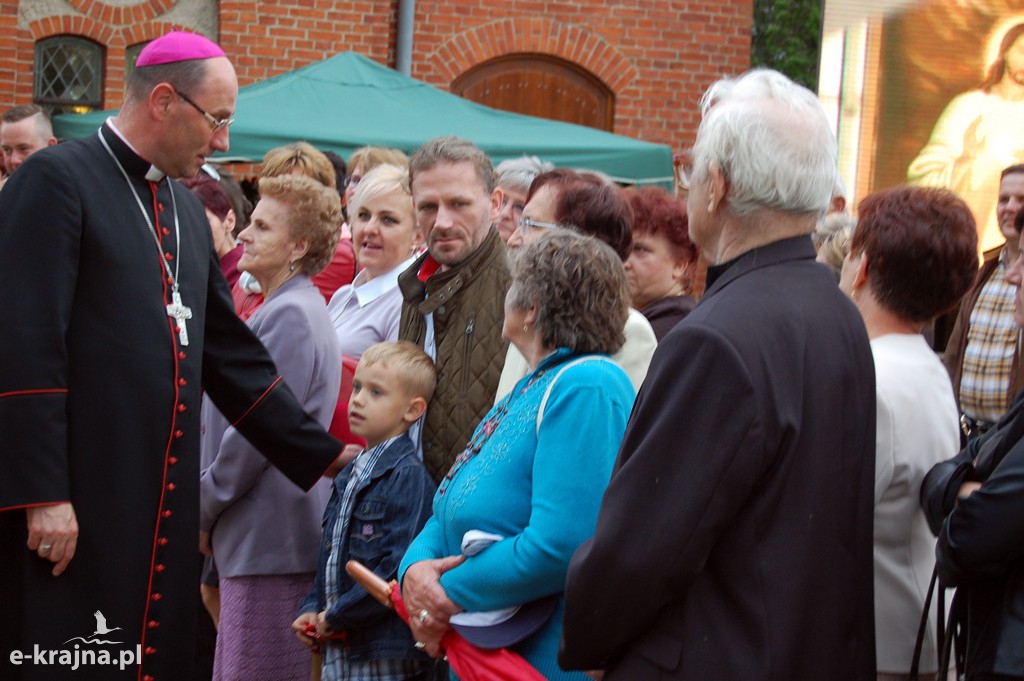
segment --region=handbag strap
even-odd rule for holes
[[[919,666],[930,610],[932,598],[937,588],[941,590],[938,584],[938,573],[936,564],[933,570],[924,605],[917,634],[909,676],[910,681],[917,681],[919,676]],[[944,606],[944,597],[941,600]],[[941,656],[940,658],[940,671],[941,669]],[[939,618],[943,617],[941,612]]]
[[[536,434],[539,435],[546,405],[553,388],[559,377],[568,369],[573,366],[584,362],[593,360],[602,361],[613,363],[610,358],[599,355],[585,355],[566,362],[561,366],[547,387],[539,407],[536,422]]]
[[[959,631],[958,610],[963,607],[967,585],[958,586],[950,604],[948,620],[947,620],[944,634],[941,638],[941,643],[939,659],[939,668],[948,670],[950,661],[954,659],[958,679],[964,673],[965,663],[965,650],[963,646],[963,640],[957,640]],[[956,647],[955,659],[954,656],[954,643]]]

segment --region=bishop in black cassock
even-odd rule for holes
[[[279,376],[264,348],[234,313],[230,293],[218,265],[204,209],[194,196],[142,157],[109,122],[94,136],[38,152],[14,174],[0,196],[0,343],[5,356],[0,369],[0,679],[185,679],[192,660],[199,579],[198,542],[199,421],[201,388],[256,447],[298,485],[309,489],[342,449],[300,406]],[[76,552],[63,575],[52,576],[53,563],[27,548],[26,509],[70,501],[80,526]],[[167,117],[185,144],[199,138],[227,134],[193,103],[174,99],[168,86],[156,86],[149,114]],[[113,664],[83,664],[72,672],[74,655],[84,662],[87,652],[108,652]],[[175,304],[174,283],[180,293],[181,309]],[[20,665],[12,661],[12,652],[21,651]],[[62,650],[72,663],[60,665]]]

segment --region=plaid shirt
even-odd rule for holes
[[[428,663],[416,660],[399,660],[379,659],[356,663],[349,660],[344,654],[344,650],[337,646],[325,646],[321,681],[406,681],[416,678],[428,669]]]
[[[425,671],[427,663],[416,660],[396,660],[380,659],[358,662],[350,660],[343,646],[325,645],[322,651],[322,681],[406,681]],[[339,515],[332,532],[332,548],[327,561],[325,592],[328,609],[338,600],[338,562],[340,557],[337,549],[343,545],[343,539],[347,532],[355,499],[355,489],[368,479],[385,450],[397,438],[391,438],[368,451],[364,450],[356,458],[341,498]]]
[[[996,422],[1008,407],[1008,392],[1014,355],[1020,339],[1020,330],[1013,319],[1016,289],[1004,280],[1008,268],[1005,250],[1000,254],[998,265],[983,287],[971,313],[962,367],[960,394],[961,409],[973,419]]]

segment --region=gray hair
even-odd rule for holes
[[[471,163],[487,194],[491,194],[495,187],[494,167],[489,156],[472,142],[453,136],[445,136],[430,140],[422,145],[412,156],[409,167],[410,185],[414,179],[416,173],[428,170],[441,163],[454,163],[467,162]]]
[[[710,164],[715,163],[730,185],[726,205],[734,215],[743,216],[761,208],[791,213],[822,215],[827,210],[836,176],[837,144],[822,106],[814,94],[776,71],[765,69],[754,69],[735,79],[723,79],[712,85],[701,99],[702,120],[694,149],[694,173],[697,182],[706,179]]]
[[[411,212],[413,207],[411,192],[408,182],[408,173],[406,169],[389,163],[385,163],[376,166],[364,176],[356,187],[350,206],[350,216],[354,215],[363,203],[381,196],[397,192],[403,194],[408,198]]]
[[[572,232],[558,230],[519,249],[511,264],[513,280],[508,295],[509,304],[514,310],[537,306],[536,329],[547,348],[567,347],[577,353],[603,353],[612,354],[620,349],[625,341],[623,330],[628,316],[630,295],[622,261],[611,247],[599,240]]]
[[[496,166],[495,171],[497,185],[503,187],[527,193],[534,179],[540,174],[555,169],[554,164],[541,160],[536,156],[524,156],[503,161]]]
[[[166,82],[179,91],[189,95],[195,92],[205,81],[207,72],[207,59],[193,59],[173,63],[159,64],[134,68],[128,80],[125,99],[127,103],[142,102],[158,84]]]

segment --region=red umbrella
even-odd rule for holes
[[[495,649],[483,649],[469,643],[453,629],[449,629],[441,639],[440,646],[456,675],[464,681],[546,681],[544,677],[520,655],[505,648]],[[396,582],[386,582],[360,563],[348,560],[346,570],[350,576],[380,602],[393,609],[408,624],[409,616]]]

